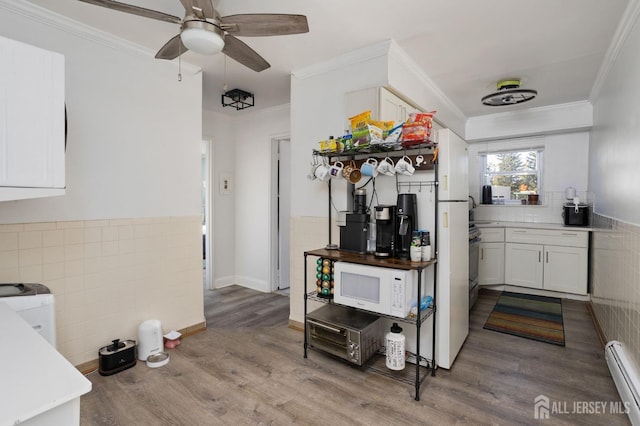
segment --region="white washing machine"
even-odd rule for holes
[[[0,302],[4,302],[20,315],[29,325],[41,335],[56,349],[55,307],[55,301],[54,296],[47,287],[41,284],[12,284],[0,284]]]

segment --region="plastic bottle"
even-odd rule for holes
[[[405,369],[405,346],[406,338],[402,333],[402,329],[397,323],[393,323],[389,333],[386,336],[386,365],[389,369],[398,371]]]
[[[421,240],[422,248],[422,261],[427,261],[431,260],[432,255],[430,241],[430,236],[429,232],[425,230],[426,231],[422,231],[422,242]]]

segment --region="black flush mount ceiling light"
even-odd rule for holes
[[[249,107],[254,106],[254,94],[244,91],[240,89],[232,89],[222,94],[222,103],[223,107],[229,106],[234,107],[238,110],[244,109]]]
[[[537,90],[519,88],[521,84],[521,79],[509,79],[500,81],[497,84],[497,91],[483,97],[481,101],[484,105],[491,106],[496,106],[513,105],[529,101],[533,99],[537,96]]]

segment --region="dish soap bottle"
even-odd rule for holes
[[[386,336],[386,365],[389,369],[398,371],[405,369],[405,344],[406,338],[402,333],[402,329],[397,323],[393,323],[389,333]]]

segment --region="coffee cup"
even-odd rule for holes
[[[336,161],[330,168],[329,172],[332,179],[333,178],[338,179],[342,177],[342,173],[344,166],[342,162],[340,161]]]
[[[395,166],[395,171],[400,174],[410,176],[416,171],[412,164],[411,158],[407,156],[403,156],[402,158],[398,160]]]
[[[392,159],[388,157],[387,157],[379,163],[377,169],[378,172],[384,175],[389,176],[394,176],[396,171],[395,169],[395,165]]]
[[[378,161],[374,158],[370,158],[363,162],[360,168],[361,173],[363,176],[376,177],[378,174],[377,168],[378,164]]]
[[[343,172],[343,177],[351,183],[354,184],[360,181],[362,176],[361,172],[354,160],[352,160],[348,165],[344,167]]]
[[[324,164],[319,164],[316,168],[314,172],[315,177],[319,180],[322,181],[327,181],[331,178],[330,169],[328,165]]]
[[[420,167],[424,161],[424,157],[421,155],[417,155],[416,158],[416,163],[415,167]]]

